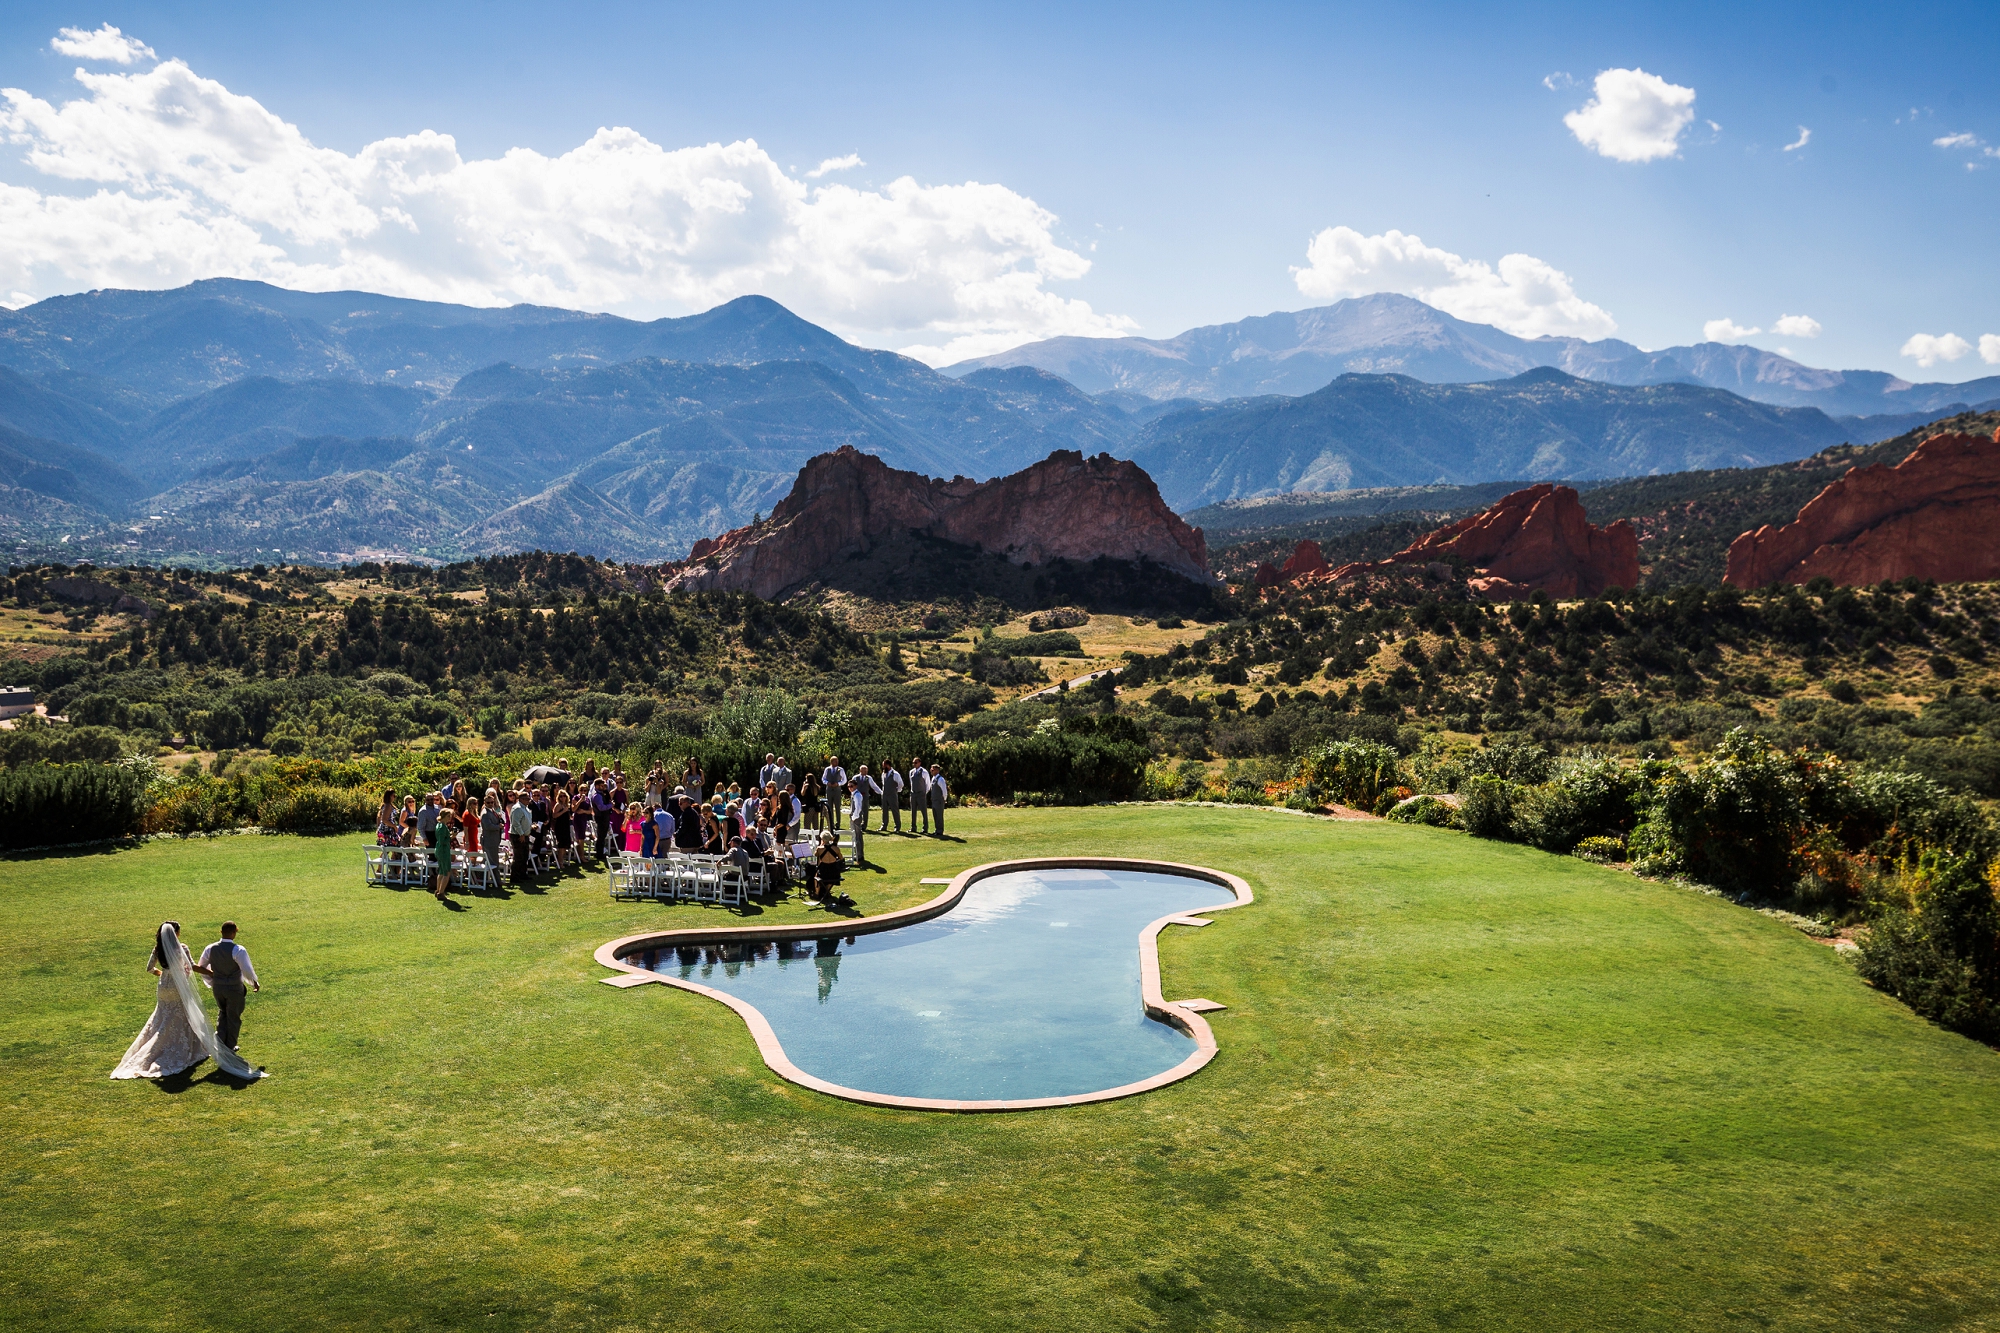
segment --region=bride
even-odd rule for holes
[[[238,1079],[253,1080],[265,1076],[219,1042],[202,1005],[194,982],[193,959],[178,937],[179,922],[167,921],[159,928],[147,971],[161,977],[154,1011],[110,1077],[114,1079],[162,1079],[192,1069],[205,1058],[212,1058],[222,1072]]]

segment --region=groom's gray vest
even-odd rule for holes
[[[234,941],[222,940],[209,947],[211,986],[216,991],[243,990],[242,972],[235,955]]]

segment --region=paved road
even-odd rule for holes
[[[1022,696],[1023,699],[1035,699],[1060,693],[1064,684],[1073,689],[1101,676],[1116,674],[1122,668],[1112,667],[1093,672]]]

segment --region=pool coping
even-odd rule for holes
[[[1255,896],[1242,877],[1201,866],[1131,858],[1051,857],[990,862],[961,871],[937,897],[917,906],[869,917],[839,921],[831,931],[826,922],[757,927],[692,928],[624,936],[607,942],[594,952],[595,961],[619,974],[600,981],[624,989],[656,982],[701,995],[730,1007],[745,1021],[767,1066],[786,1081],[850,1102],[899,1109],[968,1113],[1013,1111],[1082,1105],[1131,1097],[1190,1077],[1214,1058],[1220,1048],[1201,1012],[1163,998],[1157,948],[1157,936],[1168,925],[1206,926],[1204,915],[1250,904]],[[975,1100],[905,1097],[846,1087],[807,1073],[790,1061],[770,1024],[755,1006],[731,994],[693,982],[656,973],[625,961],[627,955],[650,949],[710,946],[737,941],[785,941],[876,933],[926,921],[952,909],[974,883],[998,874],[1047,869],[1135,870],[1193,877],[1231,890],[1235,900],[1212,907],[1166,913],[1139,931],[1142,1000],[1148,1016],[1176,1027],[1195,1041],[1196,1050],[1174,1067],[1142,1080],[1094,1092],[1046,1098]]]

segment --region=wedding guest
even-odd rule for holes
[[[880,783],[882,798],[882,811],[880,832],[888,833],[893,818],[897,834],[901,834],[901,798],[905,783],[893,760],[889,759],[883,762]]]
[[[949,792],[947,783],[938,764],[933,764],[929,770],[929,803],[934,829],[934,836],[941,838],[945,836],[944,815]]]
[[[464,847],[469,858],[480,853],[480,806],[478,801],[468,797],[460,802],[459,820],[463,835]]]
[[[550,823],[556,846],[556,862],[559,872],[562,865],[574,862],[574,825],[570,794],[566,787],[557,789],[551,806]]]
[[[506,818],[501,809],[498,792],[489,788],[483,799],[480,820],[480,834],[481,850],[490,872],[497,872],[499,865],[499,849],[505,834]]]
[[[395,804],[393,792],[385,791],[381,805],[378,810],[376,831],[377,845],[385,847],[400,846],[402,841],[402,828]]]
[[[508,833],[513,861],[512,878],[515,883],[527,883],[530,879],[532,863],[530,842],[533,826],[533,817],[525,792],[517,790],[508,815]]]
[[[680,784],[691,801],[698,804],[702,801],[704,790],[704,774],[696,758],[690,756],[686,761]]]
[[[839,756],[833,755],[819,776],[823,790],[829,828],[837,832],[840,826],[841,806],[845,799],[848,774],[840,762]]]

